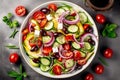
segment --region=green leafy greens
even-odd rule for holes
[[[106,24],[105,28],[103,29],[102,34],[103,37],[116,38],[117,36],[117,32],[116,34],[115,30],[117,27],[117,25],[115,24]]]
[[[22,64],[20,64],[19,71],[20,72],[18,72],[14,70],[8,72],[8,76],[11,77],[16,78],[16,80],[23,80],[23,78],[27,77],[27,76],[26,72],[23,72]]]

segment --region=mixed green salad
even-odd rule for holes
[[[94,30],[92,26],[93,26],[85,12],[79,11],[80,12],[77,11],[72,7],[70,5],[62,4],[60,6],[53,3],[52,3],[50,4],[49,4],[45,7],[33,13],[34,14],[30,17],[26,26],[23,30],[22,33],[22,38],[23,46],[27,54],[30,59],[30,63],[32,66],[40,68],[41,71],[45,72],[49,72],[50,74],[57,75],[67,74],[73,72],[73,71],[81,69],[83,65],[85,65],[89,59],[94,53],[95,46],[97,43],[97,37],[94,33]]]

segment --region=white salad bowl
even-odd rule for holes
[[[98,31],[95,24],[94,20],[92,18],[84,9],[77,5],[73,3],[66,1],[51,1],[49,2],[48,2],[41,4],[32,10],[27,16],[23,22],[21,26],[19,38],[19,44],[21,53],[24,59],[31,68],[35,71],[42,75],[47,76],[45,77],[56,78],[66,78],[74,76],[78,74],[87,68],[94,58],[97,52],[99,40],[98,33]],[[79,11],[79,10],[86,13],[86,14],[91,22],[92,22],[93,26],[92,25],[94,32],[94,33],[97,37],[97,41],[98,40],[96,44],[95,45],[94,53],[90,58],[85,65],[82,65],[84,66],[80,69],[76,71],[74,71],[71,73],[59,75],[52,75],[47,72],[42,72],[39,67],[37,68],[32,66],[29,61],[29,57],[27,56],[23,46],[22,43],[22,31],[25,27],[26,23],[27,25],[28,20],[33,14],[35,11],[39,10],[44,7],[45,7],[49,4],[51,3],[54,3],[58,5],[62,5],[60,4],[63,3],[67,4],[71,6],[77,11]]]

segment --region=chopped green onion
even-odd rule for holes
[[[98,60],[99,58],[100,62],[107,66],[109,65],[107,63],[103,58],[99,57]]]
[[[18,31],[15,29],[14,30],[12,34],[11,34],[9,38],[14,38]]]
[[[4,46],[10,49],[18,49],[20,48],[14,45],[9,44],[9,45]]]

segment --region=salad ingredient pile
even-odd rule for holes
[[[94,53],[94,51],[95,47],[98,42],[97,37],[94,33],[93,25],[89,24],[90,23],[91,23],[86,13],[81,11],[77,11],[72,7],[66,4],[58,5],[51,3],[53,4],[50,4],[46,7],[40,9],[33,13],[34,14],[30,17],[26,26],[22,31],[22,37],[23,47],[24,47],[27,54],[28,55],[30,64],[35,67],[40,67],[41,71],[45,72],[49,72],[50,74],[55,75],[67,74],[79,69],[84,65],[85,65]]]

